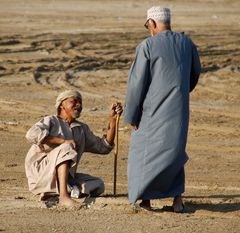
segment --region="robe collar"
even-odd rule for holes
[[[56,114],[56,118],[59,120],[63,121],[65,123],[71,128],[77,127],[82,125],[82,123],[76,120],[74,120],[69,126],[68,122],[63,119],[59,118]]]

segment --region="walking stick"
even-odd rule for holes
[[[118,147],[118,139],[119,123],[120,116],[121,115],[117,114],[116,122],[115,133],[115,144],[114,159],[114,178],[113,191],[114,197],[116,194],[116,188],[117,172],[117,163]]]

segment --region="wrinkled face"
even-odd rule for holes
[[[82,100],[80,98],[76,97],[72,97],[68,98],[62,102],[60,107],[61,111],[64,111],[66,115],[67,115],[69,119],[75,119],[79,117],[81,113],[82,109]]]

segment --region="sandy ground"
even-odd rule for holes
[[[211,232],[236,233],[240,232],[240,181],[239,177],[240,163],[240,39],[240,5],[238,0],[203,1],[192,2],[186,1],[161,1],[162,5],[171,7],[173,11],[173,31],[184,31],[197,43],[203,68],[200,80],[196,89],[191,95],[191,115],[189,136],[187,148],[190,158],[186,166],[186,190],[184,197],[188,213],[178,215],[161,209],[165,205],[171,205],[171,199],[154,201],[155,212],[141,211],[135,214],[127,202],[127,155],[130,133],[124,124],[120,121],[120,148],[118,160],[118,170],[117,197],[112,197],[113,165],[113,153],[106,156],[84,154],[78,170],[102,177],[106,184],[106,191],[103,197],[95,199],[80,199],[79,202],[85,202],[87,208],[79,211],[63,210],[58,207],[55,202],[41,202],[28,191],[24,168],[24,158],[30,145],[24,137],[27,129],[42,117],[54,113],[54,101],[59,92],[68,88],[76,88],[82,92],[84,100],[84,109],[81,119],[90,125],[96,134],[101,135],[107,124],[107,110],[112,101],[124,101],[127,81],[127,74],[133,59],[136,45],[148,35],[143,27],[146,11],[151,5],[160,3],[153,1],[106,1],[100,0],[86,1],[68,0],[48,1],[38,0],[34,1],[0,0],[0,162],[0,232],[7,232],[137,232],[166,232],[170,233],[195,232]]]

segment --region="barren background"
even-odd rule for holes
[[[165,232],[169,233],[202,232],[236,233],[240,232],[240,115],[240,2],[235,0],[166,1],[116,1],[94,0],[90,1],[36,0],[32,1],[0,0],[0,216],[0,232],[90,232]],[[198,86],[191,95],[191,115],[189,136],[187,149],[190,159],[186,166],[186,190],[184,197],[188,213],[180,215],[161,210],[162,206],[172,204],[170,199],[153,201],[157,211],[133,213],[127,201],[127,155],[130,132],[121,121],[120,126],[120,150],[118,160],[118,180],[117,189],[118,197],[112,198],[113,164],[113,153],[104,157],[85,153],[78,170],[102,177],[106,183],[106,195],[93,201],[89,209],[77,211],[62,210],[55,206],[48,208],[48,203],[42,203],[28,191],[24,168],[24,159],[27,151],[30,146],[25,138],[26,130],[45,115],[54,114],[54,102],[58,93],[68,88],[77,88],[83,95],[84,107],[81,120],[89,124],[93,131],[100,135],[107,124],[107,110],[113,100],[124,101],[128,71],[133,60],[136,45],[149,35],[143,27],[146,16],[146,10],[153,5],[159,5],[171,7],[173,15],[172,20],[172,28],[176,31],[183,31],[189,35],[198,46],[203,68]],[[92,200],[79,199],[80,202]]]

